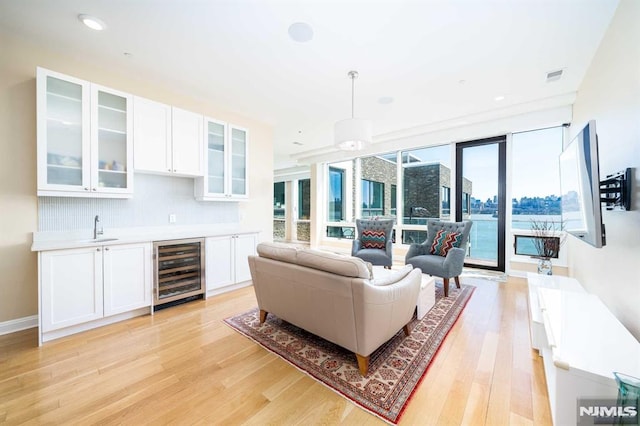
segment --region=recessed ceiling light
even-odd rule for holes
[[[101,20],[93,16],[85,14],[81,14],[77,17],[83,24],[90,28],[94,30],[100,31],[106,29],[106,24]]]
[[[383,104],[390,104],[394,102],[394,98],[392,97],[381,97],[378,99],[378,103]]]
[[[298,22],[290,25],[288,29],[288,33],[291,39],[294,41],[303,43],[312,40],[313,36],[313,30],[309,24],[302,22]]]
[[[500,95],[502,96],[497,96],[493,99],[496,101],[501,101],[505,99],[505,96],[504,96]]]

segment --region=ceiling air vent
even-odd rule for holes
[[[547,73],[546,76],[546,80],[547,82],[551,82],[556,81],[560,79],[563,73],[563,70],[555,70],[557,71],[552,71]]]

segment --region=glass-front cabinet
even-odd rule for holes
[[[234,126],[230,126],[231,140],[231,154],[230,158],[231,172],[231,184],[230,193],[232,197],[236,197],[245,198],[247,195],[247,130]]]
[[[206,169],[204,177],[196,179],[195,186],[195,195],[198,200],[231,200],[247,198],[248,194],[247,187],[247,155],[248,135],[247,130],[213,119],[205,118],[205,159]]]
[[[37,100],[38,196],[116,197],[121,198],[131,197],[133,191],[132,154],[132,143],[131,96],[81,80],[44,69],[37,68]]]
[[[224,196],[225,192],[225,177],[226,131],[227,127],[225,123],[219,122],[210,119],[206,121],[206,134],[207,148],[206,152],[207,164],[207,171],[206,175],[208,194],[213,195]]]

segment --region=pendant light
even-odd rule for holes
[[[363,149],[364,147],[372,142],[372,124],[370,120],[364,119],[359,119],[354,117],[354,82],[358,75],[358,71],[351,71],[347,74],[352,81],[352,101],[351,118],[336,122],[334,128],[335,146],[342,150],[354,151]]]

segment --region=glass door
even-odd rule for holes
[[[224,123],[207,119],[206,123],[207,151],[207,194],[224,194],[225,190],[225,139],[226,127]]]
[[[247,162],[247,131],[233,126],[231,129],[231,192],[232,196],[241,196],[243,197],[247,195],[246,166]]]
[[[128,95],[115,93],[93,86],[92,101],[93,105],[92,130],[93,153],[92,158],[92,191],[109,192],[127,192],[131,190],[132,174],[130,168],[131,155],[132,151],[130,141],[130,121],[129,117],[130,99]]]
[[[44,83],[44,110],[40,119],[44,137],[38,139],[46,141],[46,158],[44,162],[44,179],[39,178],[40,185],[52,189],[64,189],[78,191],[89,190],[89,178],[88,170],[89,148],[88,103],[89,96],[87,83],[63,79],[45,72],[39,75],[39,81]]]
[[[487,269],[505,271],[505,224],[506,204],[505,200],[506,180],[506,136],[456,144],[456,221],[472,219],[473,223],[470,235],[468,253],[465,265]]]

